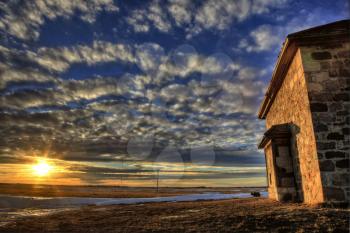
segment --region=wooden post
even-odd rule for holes
[[[159,190],[159,168],[157,171],[157,183],[156,181],[157,189],[156,188],[158,194]]]
[[[121,170],[120,183],[120,188],[122,186],[123,180],[123,171],[122,172]],[[124,163],[124,158],[122,161],[122,171],[123,169]]]

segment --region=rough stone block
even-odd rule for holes
[[[340,69],[339,72],[339,76],[342,77],[350,77],[350,71],[348,69],[342,68],[344,69]]]
[[[327,139],[332,140],[344,140],[344,135],[336,132],[332,132],[334,133],[329,133],[327,137]]]
[[[348,103],[344,103],[344,109],[350,109],[350,103],[346,102]],[[350,80],[350,79],[349,78],[349,80]],[[349,86],[350,86],[350,85],[349,84]]]
[[[323,159],[323,154],[319,152],[317,154],[319,160]]]
[[[325,81],[321,84],[323,85],[325,90],[328,91],[325,93],[335,94],[335,90],[339,90],[340,88],[344,86],[344,84],[342,84],[342,81],[339,81],[343,79],[334,79],[336,78],[331,79],[327,78],[329,79]]]
[[[332,101],[333,99],[333,94],[331,93],[309,93],[309,99],[312,101],[318,101],[322,102],[327,101]],[[332,107],[331,105],[330,107]]]
[[[321,175],[321,181],[323,186],[331,186],[332,184],[329,179],[329,175],[328,174],[330,173],[326,172],[323,172]]]
[[[330,124],[334,123],[335,119],[336,120],[335,116],[331,113],[327,112],[312,112],[313,116],[314,116],[313,118],[318,120],[319,121],[323,123]]]
[[[340,69],[343,68],[343,62],[341,60],[337,60],[332,62],[332,67],[336,69]]]
[[[324,60],[331,59],[332,57],[331,53],[327,51],[323,51],[325,52],[313,52],[311,55],[311,57],[315,60]]]
[[[312,92],[317,92],[315,93],[320,92],[323,90],[323,86],[319,83],[309,83],[308,86],[309,91]]]
[[[335,101],[348,101],[350,100],[350,96],[349,93],[338,93],[340,94],[335,94],[333,98]]]
[[[307,53],[302,53],[302,57],[303,67],[305,72],[309,72],[320,71],[321,67],[319,61],[315,61],[314,58],[313,60],[310,53],[306,52]]]
[[[342,131],[343,134],[346,135],[350,135],[350,128],[346,127],[348,128],[343,128]]]
[[[343,111],[339,111],[335,114],[338,116],[348,116],[349,115],[349,111],[345,110]]]
[[[348,158],[350,155],[350,147],[346,146],[342,147],[339,147],[339,150],[348,152],[347,155]],[[343,144],[346,145],[346,143]]]
[[[330,160],[323,160],[325,161],[321,161],[320,164],[320,170],[323,171],[334,171],[335,169],[335,167],[332,161]]]
[[[330,112],[334,112],[338,111],[343,110],[344,106],[344,103],[340,102],[334,102],[329,106],[329,110]],[[332,101],[333,99],[333,95],[328,95],[331,96],[332,96]]]
[[[321,70],[326,70],[330,69],[331,65],[328,61],[322,61],[320,62],[321,68]]]
[[[327,112],[328,110],[327,104],[323,103],[311,103],[310,106],[312,112]]]
[[[345,51],[341,51],[337,53],[338,57],[341,58],[350,58],[350,51],[348,50],[343,50]]]
[[[350,166],[350,160],[348,159],[344,159],[336,161],[336,167],[341,168],[349,168]]]
[[[339,151],[329,151],[325,153],[325,155],[327,159],[338,158],[345,158],[345,152]]]
[[[344,77],[350,77],[350,71],[344,68],[338,69],[331,68],[329,71],[329,77],[333,77],[337,78]]]
[[[324,189],[324,193],[327,200],[332,200],[341,201],[345,200],[345,194],[343,190],[339,188],[329,187],[325,187]]]
[[[348,173],[341,173],[343,174],[335,173],[337,174],[332,174],[332,176],[330,177],[332,181],[333,185],[338,186],[350,186],[350,177]]]
[[[329,74],[328,69],[327,71],[315,72],[309,72],[305,73],[305,76],[304,74],[305,79],[309,82],[321,83],[325,81],[329,80]]]
[[[344,47],[345,46],[341,43],[333,43],[329,41],[328,43],[323,44],[318,47],[323,50],[332,49],[332,50],[335,49],[340,49]]]
[[[334,125],[336,125],[335,123],[339,123],[337,125],[340,126],[346,125],[345,124],[345,117],[343,116],[337,116],[336,114],[336,121],[335,121]]]
[[[317,148],[318,150],[322,150],[335,149],[336,146],[335,142],[318,142],[317,144]]]
[[[320,123],[316,123],[314,126],[315,133],[316,132],[323,132],[328,131],[328,126],[324,124]]]

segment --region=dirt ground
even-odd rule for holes
[[[325,208],[317,206],[309,206],[301,204],[283,204],[264,198],[249,198],[247,199],[237,199],[214,201],[180,202],[176,203],[155,203],[131,205],[99,206],[90,206],[75,210],[57,213],[53,215],[20,219],[0,228],[0,232],[85,232],[182,232],[296,232],[349,232],[349,225],[350,209]]]

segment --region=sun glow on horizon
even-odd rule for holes
[[[32,166],[33,172],[36,176],[40,176],[40,177],[49,175],[49,173],[53,170],[53,166],[49,164],[46,160],[39,160],[38,163]]]

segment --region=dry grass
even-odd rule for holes
[[[16,221],[0,229],[0,232],[103,232],[225,232],[343,232],[349,233],[349,209],[322,208],[317,206],[310,206],[299,204],[282,204],[271,200],[260,198],[244,199],[171,203],[154,203],[133,205],[97,206],[91,206],[80,209],[42,217],[32,217]]]

